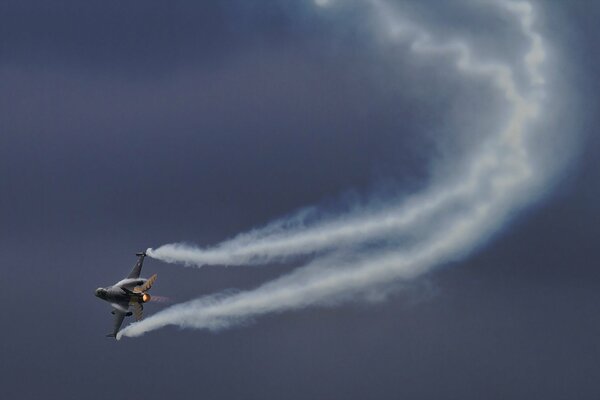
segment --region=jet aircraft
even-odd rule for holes
[[[143,318],[143,303],[150,301],[151,296],[147,293],[157,279],[157,274],[152,275],[149,279],[140,278],[141,271],[146,252],[136,253],[138,260],[129,274],[126,278],[109,287],[96,289],[95,296],[110,303],[113,309],[111,313],[115,316],[113,332],[105,336],[116,338],[125,317],[133,315],[137,322]],[[128,311],[131,305],[132,311]]]

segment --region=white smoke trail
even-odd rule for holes
[[[428,32],[399,18],[384,2],[374,0],[370,2],[382,34],[390,41],[409,41],[413,52],[430,57],[452,59],[457,71],[465,77],[488,81],[509,106],[510,113],[505,126],[491,132],[486,141],[470,156],[467,169],[459,183],[436,181],[425,191],[402,204],[389,206],[377,211],[366,210],[306,225],[286,219],[226,241],[213,248],[201,249],[178,244],[165,245],[155,250],[149,249],[149,255],[166,261],[200,265],[207,264],[258,264],[304,254],[322,254],[310,264],[254,290],[224,297],[207,297],[170,307],[143,321],[129,325],[118,336],[137,336],[166,325],[197,328],[219,329],[257,315],[349,299],[378,285],[401,279],[409,279],[427,272],[436,266],[466,254],[501,227],[515,208],[523,204],[531,186],[538,186],[546,177],[532,161],[528,144],[537,116],[542,112],[545,81],[541,67],[547,55],[541,36],[533,30],[533,7],[528,2],[500,1],[495,4],[510,12],[517,20],[530,46],[522,60],[522,66],[528,78],[525,85],[517,85],[516,68],[504,63],[480,61],[466,42],[456,40],[448,43],[436,42]],[[364,250],[361,245],[395,237],[400,233],[413,231],[424,224],[425,229],[419,229],[417,245],[408,246],[390,245],[376,252]],[[324,252],[337,251],[328,257]]]
[[[290,220],[279,221],[264,228],[240,235],[213,248],[201,249],[184,244],[170,244],[147,250],[150,256],[168,262],[179,262],[201,266],[205,264],[242,265],[263,263],[284,259],[291,256],[319,252],[333,247],[337,249],[412,229],[417,225],[422,225],[446,210],[454,204],[464,203],[466,199],[487,176],[496,156],[484,157],[478,155],[466,179],[450,186],[436,185],[406,203],[384,208],[384,210],[356,212],[346,216],[340,216],[308,226],[301,224],[290,228]],[[465,43],[457,42],[444,45],[434,44],[427,33],[402,21],[387,8],[384,3],[376,2],[378,17],[391,39],[411,35],[414,52],[454,55],[457,68],[469,74],[485,76],[494,84],[521,115],[513,112],[513,122],[522,124],[522,119],[534,114],[538,106],[535,102],[526,99],[519,95],[510,69],[504,65],[472,61],[471,52]],[[543,61],[544,53],[541,38],[531,30],[531,9],[517,3],[506,3],[507,7],[518,13],[526,35],[531,38],[533,45],[524,59],[533,84],[544,83],[537,66]],[[509,128],[504,135],[514,135]],[[494,148],[497,153],[503,148]],[[296,217],[294,221],[302,220]]]

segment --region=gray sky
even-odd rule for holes
[[[311,309],[268,316],[218,334],[168,328],[116,343],[103,337],[113,325],[109,307],[92,296],[96,286],[111,284],[129,272],[138,250],[180,240],[210,245],[305,206],[317,204],[332,212],[375,195],[380,198],[413,191],[425,185],[432,157],[453,133],[439,126],[472,98],[471,88],[401,53],[380,58],[357,9],[345,9],[342,15],[315,11],[308,3],[277,1],[255,4],[234,0],[223,2],[48,2],[4,1],[0,6],[0,248],[4,256],[0,269],[2,312],[0,396],[4,398],[95,398],[139,396],[150,399],[190,396],[213,399],[318,398],[504,399],[559,398],[597,399],[599,362],[597,305],[600,299],[595,241],[598,236],[598,140],[595,136],[599,57],[596,44],[598,9],[590,2],[543,2],[543,32],[561,54],[560,72],[573,99],[564,99],[575,120],[564,124],[580,133],[584,145],[552,191],[474,255],[412,283],[408,289],[380,304]],[[179,302],[226,289],[250,289],[293,269],[293,265],[189,269],[148,259],[143,271],[160,275],[153,291]],[[407,7],[442,32],[450,28],[472,34],[493,22],[463,7],[431,2],[424,8],[410,2]],[[472,35],[512,52],[510,31],[505,38]],[[150,303],[145,310],[150,314],[166,306]]]

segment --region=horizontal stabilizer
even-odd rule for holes
[[[137,321],[141,321],[143,318],[143,305],[139,303],[135,303],[132,305],[133,309],[133,315],[135,316],[135,320]]]
[[[143,293],[149,290],[157,279],[157,274],[153,274],[143,285],[135,287],[133,291],[137,293]]]

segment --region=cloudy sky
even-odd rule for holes
[[[443,58],[421,57],[410,51],[410,42],[388,43],[379,34],[363,3],[351,1],[319,9],[308,1],[232,1],[196,2],[179,1],[73,2],[4,1],[0,6],[0,223],[2,322],[0,376],[0,397],[25,399],[121,397],[239,399],[288,398],[463,399],[598,398],[600,277],[596,254],[600,168],[595,131],[600,56],[597,49],[599,7],[588,1],[534,3],[537,29],[548,46],[548,113],[541,116],[551,134],[540,142],[539,168],[549,171],[543,189],[528,195],[493,232],[491,240],[411,281],[377,304],[360,301],[262,316],[218,333],[169,327],[117,342],[103,337],[112,327],[110,307],[93,296],[94,289],[120,280],[134,264],[136,251],[178,241],[209,246],[310,205],[326,215],[340,215],[360,205],[386,204],[426,189],[438,176],[460,176],[460,164],[491,127],[501,124],[506,115],[501,102],[485,83],[464,78]],[[389,2],[396,11],[437,38],[461,37],[483,58],[517,64],[526,44],[514,20],[494,8],[466,2]],[[179,303],[213,293],[250,290],[286,274],[305,261],[277,262],[262,266],[206,266],[199,270],[147,259],[143,272],[160,276],[152,292]],[[146,315],[168,308],[169,304],[147,304]],[[516,81],[526,84],[521,68]]]

